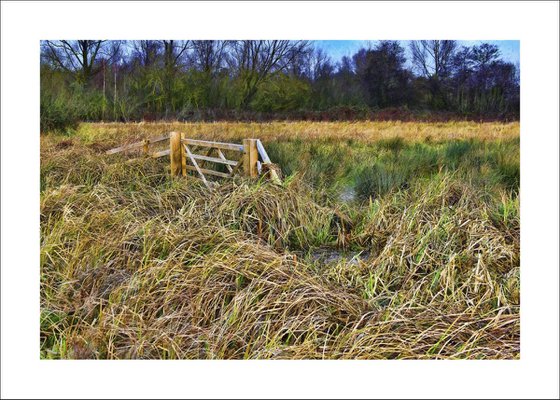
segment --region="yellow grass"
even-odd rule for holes
[[[327,140],[331,141],[352,139],[360,142],[369,143],[384,139],[400,137],[408,141],[422,141],[428,139],[438,141],[458,139],[501,140],[518,137],[520,133],[520,122],[503,123],[447,122],[443,123],[379,121],[366,122],[273,122],[269,123],[245,122],[183,123],[184,122],[154,123],[82,123],[77,133],[87,141],[105,141],[113,143],[123,140],[148,137],[174,131],[186,132],[188,137],[227,141],[238,141],[243,138],[258,138],[264,141],[309,140]]]

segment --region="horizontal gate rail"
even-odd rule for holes
[[[191,139],[182,139],[182,142],[189,145],[196,146],[213,148],[243,152],[243,145],[231,143],[215,142],[199,140]]]
[[[137,149],[141,148],[148,149],[145,147],[151,144],[169,140],[169,135],[164,135],[166,136],[162,136],[154,138],[146,139],[142,141],[122,146],[106,151],[106,154],[114,154],[129,150]]]
[[[156,158],[168,155],[170,154],[170,149],[166,149],[158,152],[152,153],[151,156],[152,158]]]
[[[231,175],[227,173],[220,172],[218,171],[201,168],[199,166],[199,170],[204,174],[216,176],[224,178],[231,178]],[[185,167],[189,170],[193,171],[197,171],[197,170],[194,166],[188,165]]]

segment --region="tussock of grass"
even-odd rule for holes
[[[104,155],[81,137],[64,138],[71,143],[60,145],[60,137],[42,138],[41,247],[41,354],[42,358],[298,358],[418,358],[519,358],[519,203],[516,191],[509,190],[499,182],[479,184],[468,171],[472,161],[459,160],[455,171],[439,169],[411,180],[406,188],[389,184],[386,190],[361,202],[342,205],[300,177],[290,178],[284,187],[236,180],[209,190],[194,178],[171,180],[165,171],[166,162],[146,159],[129,165]],[[321,264],[299,254],[319,248],[333,252],[349,248],[369,254],[350,263],[346,258]],[[380,165],[424,147],[399,142],[382,151],[394,154],[376,158]],[[333,166],[334,183],[345,179],[345,174]],[[317,148],[317,154],[336,154],[332,147]],[[446,150],[434,150],[437,157],[451,157]],[[469,153],[482,152],[474,143]],[[301,164],[303,176],[312,172]]]

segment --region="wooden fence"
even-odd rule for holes
[[[242,144],[228,143],[190,139],[186,137],[185,133],[172,132],[168,135],[149,139],[108,150],[105,154],[113,154],[128,151],[141,151],[145,157],[157,158],[169,155],[171,176],[186,176],[188,171],[194,171],[205,184],[209,186],[207,175],[223,178],[230,178],[239,173],[250,178],[254,178],[266,173],[269,178],[276,184],[280,185],[281,181],[270,160],[263,145],[259,139],[244,139]],[[169,149],[151,152],[149,146],[169,140]],[[207,163],[223,165],[224,172],[205,167]],[[227,159],[225,152],[231,154],[240,153],[240,157],[236,160]],[[205,150],[205,154],[197,154],[200,150]]]

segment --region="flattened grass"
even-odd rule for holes
[[[102,153],[109,143],[120,143],[116,132],[127,127],[109,123],[108,127],[88,125],[74,137],[43,136],[41,152],[41,358],[141,358],[160,359],[209,358],[333,359],[348,358],[381,359],[510,359],[519,357],[519,257],[518,142],[515,138],[437,141],[388,139],[380,142],[287,140],[266,144],[272,159],[290,175],[283,187],[239,179],[209,190],[194,178],[170,180],[164,160],[143,160],[128,164]],[[303,255],[315,249],[335,253],[351,249],[365,255],[351,260],[344,257],[321,263]],[[353,203],[339,203],[338,190],[349,185],[361,193]],[[236,124],[219,139],[228,141],[233,133],[248,136]],[[220,123],[199,128],[219,135]],[[318,129],[315,124],[301,125],[309,133]],[[428,131],[422,124],[416,129],[426,136]],[[432,130],[452,128],[435,124]],[[258,128],[268,132],[268,123]]]

